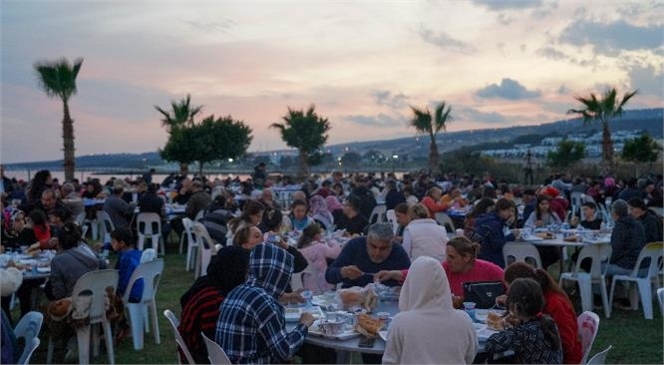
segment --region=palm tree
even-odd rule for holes
[[[39,84],[48,97],[57,97],[62,100],[64,117],[62,121],[63,135],[63,143],[64,159],[63,164],[65,175],[65,181],[72,181],[74,178],[75,166],[75,153],[73,119],[71,117],[68,104],[70,97],[77,93],[76,79],[83,62],[83,58],[77,58],[72,66],[65,58],[55,61],[41,61],[34,64],[34,67],[37,73]]]
[[[323,147],[326,142],[328,137],[327,133],[331,128],[330,124],[327,118],[323,118],[318,116],[315,111],[315,105],[312,103],[306,111],[302,110],[294,110],[288,107],[288,114],[282,117],[283,123],[273,123],[271,127],[279,130],[283,141],[290,147],[299,149],[299,176],[302,178],[309,176],[309,167],[312,157]]]
[[[188,93],[185,98],[179,101],[171,100],[171,111],[167,111],[155,105],[156,110],[160,112],[163,116],[162,121],[162,126],[166,128],[169,132],[185,125],[190,126],[194,126],[194,117],[202,111],[203,106],[191,106],[191,98]]]
[[[613,163],[613,155],[614,153],[609,122],[614,118],[622,115],[624,105],[635,95],[637,94],[638,90],[625,93],[621,101],[617,99],[617,92],[614,87],[605,91],[600,100],[593,92],[588,98],[579,97],[574,98],[582,104],[582,109],[572,109],[568,110],[567,114],[575,114],[583,118],[584,126],[594,122],[598,122],[602,124],[603,133],[602,140],[602,156],[603,168],[609,171]]]
[[[421,109],[417,107],[411,106],[411,109],[414,115],[410,122],[410,126],[414,127],[418,133],[427,134],[430,136],[429,167],[430,171],[435,173],[440,171],[438,150],[436,140],[437,133],[441,130],[445,130],[448,122],[453,120],[451,114],[451,106],[447,106],[444,101],[435,108],[435,109],[433,118],[428,107]]]
[[[191,127],[195,124],[194,117],[202,111],[203,106],[191,106],[191,98],[188,93],[185,98],[179,101],[171,100],[171,111],[167,111],[155,105],[155,109],[164,117],[161,119],[162,127],[165,127],[170,134],[172,134],[182,127],[188,126]],[[180,175],[188,175],[188,163],[180,163]]]

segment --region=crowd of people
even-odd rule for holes
[[[233,363],[283,362],[298,354],[304,362],[324,363],[336,361],[334,351],[303,344],[314,317],[304,312],[295,328],[286,330],[283,304],[305,300],[290,287],[291,276],[302,272],[304,288],[318,294],[340,287],[364,286],[377,280],[389,286],[403,285],[399,314],[394,320],[383,363],[420,362],[468,363],[474,359],[476,337],[470,320],[453,311],[463,300],[463,282],[502,281],[509,293],[501,301],[513,316],[515,327],[490,338],[485,347],[488,352],[515,351],[517,359],[528,362],[578,363],[581,358],[573,306],[568,296],[545,271],[517,263],[507,266],[502,251],[505,244],[516,239],[523,228],[536,229],[564,223],[592,230],[612,226],[611,243],[613,253],[607,264],[607,276],[632,272],[641,249],[647,242],[662,241],[662,218],[648,208],[662,206],[662,176],[615,181],[612,177],[571,179],[567,174],[554,175],[539,187],[514,185],[490,176],[405,174],[399,179],[393,174],[345,176],[335,171],[328,179],[317,175],[298,185],[285,176],[271,177],[260,167],[250,180],[216,179],[171,175],[159,184],[152,181],[152,172],[135,180],[112,178],[102,185],[98,179],[60,184],[46,170],[38,172],[29,184],[2,176],[2,251],[57,249],[46,294],[52,302],[70,296],[74,283],[85,273],[105,266],[97,252],[108,247],[119,254],[116,267],[120,272],[119,295],[126,291],[128,279],[140,260],[141,252],[135,249],[135,212],[153,212],[162,216],[165,238],[173,231],[179,238],[184,229],[182,217],[202,222],[219,248],[207,268],[207,274],[196,281],[182,297],[181,333],[197,362],[208,362],[200,332],[219,343]],[[93,218],[97,209],[107,212],[115,227],[110,241],[91,248],[85,244],[79,222]],[[455,339],[444,347],[430,345],[420,332],[425,327],[432,329],[454,326]],[[25,281],[17,290],[22,316],[30,310],[32,288],[44,281]],[[379,203],[394,214],[396,225],[370,221],[372,212]],[[450,232],[436,220],[436,213],[465,212],[454,216],[455,225],[464,229]],[[561,259],[557,250],[538,245],[544,269]],[[167,203],[185,205],[183,216],[167,215]],[[579,208],[572,204],[572,196],[579,191],[588,197]],[[116,341],[127,335],[127,322],[118,321]],[[7,298],[1,299],[5,316],[11,321]],[[381,362],[381,356],[364,356],[365,363]],[[421,313],[434,311],[438,319],[431,321]],[[84,199],[104,200],[102,204],[84,204]],[[130,298],[138,297],[142,288],[134,286]],[[610,211],[610,217],[600,215],[600,207]],[[343,236],[332,236],[332,232],[341,230]]]

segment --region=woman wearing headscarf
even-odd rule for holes
[[[399,298],[399,312],[393,320],[388,335],[385,352],[382,360],[384,364],[470,364],[476,355],[478,339],[472,323],[468,315],[453,308],[451,291],[447,277],[440,263],[432,258],[425,256],[418,258],[411,266]]]
[[[189,290],[182,296],[181,301],[183,308],[180,325],[178,329],[193,358],[197,364],[209,364],[206,347],[202,338],[201,332],[205,333],[209,338],[214,338],[216,325],[219,314],[220,305],[229,292],[246,280],[248,272],[249,260],[249,252],[241,247],[237,246],[229,246],[223,248],[214,255],[207,269],[207,275],[197,279]],[[186,358],[180,354],[182,363],[186,362]]]
[[[327,209],[333,216],[335,222],[337,222],[340,217],[343,216],[343,206],[340,202],[338,198],[335,196],[331,195],[325,198]]]
[[[326,200],[322,196],[318,195],[314,195],[310,200],[310,215],[312,219],[320,224],[322,229],[326,230],[334,225],[334,219],[332,215],[328,210]]]

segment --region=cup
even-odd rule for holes
[[[377,318],[381,321],[383,322],[384,329],[386,329],[389,327],[390,319],[390,313],[388,312],[380,312],[378,313],[377,314]]]
[[[306,300],[305,305],[307,307],[311,307],[312,305],[313,292],[310,290],[305,290],[300,293],[300,295]]]
[[[475,310],[476,304],[475,302],[464,302],[463,305],[466,312],[469,316],[473,322],[476,322],[477,321],[476,314]]]

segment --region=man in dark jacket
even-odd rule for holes
[[[628,208],[628,204],[624,201],[619,199],[614,202],[611,207],[611,211],[615,224],[611,237],[612,253],[606,271],[606,276],[610,277],[614,275],[627,275],[631,274],[640,253],[646,242],[645,232],[642,224],[633,217],[629,215]]]
[[[349,196],[349,198],[354,197],[359,200],[359,212],[365,219],[369,219],[373,210],[377,204],[376,200],[372,191],[369,189],[370,181],[367,177],[362,177],[358,179],[358,185],[352,191]]]
[[[655,213],[649,210],[643,200],[637,197],[634,197],[629,200],[628,204],[631,216],[641,223],[644,229],[646,243],[655,242],[660,242],[663,240],[662,221]]]
[[[502,268],[506,268],[503,256],[503,247],[507,242],[516,240],[513,233],[508,228],[515,219],[515,210],[514,203],[506,199],[502,198],[497,201],[494,211],[480,216],[475,221],[473,240],[480,244],[481,248],[477,258],[494,263]]]

